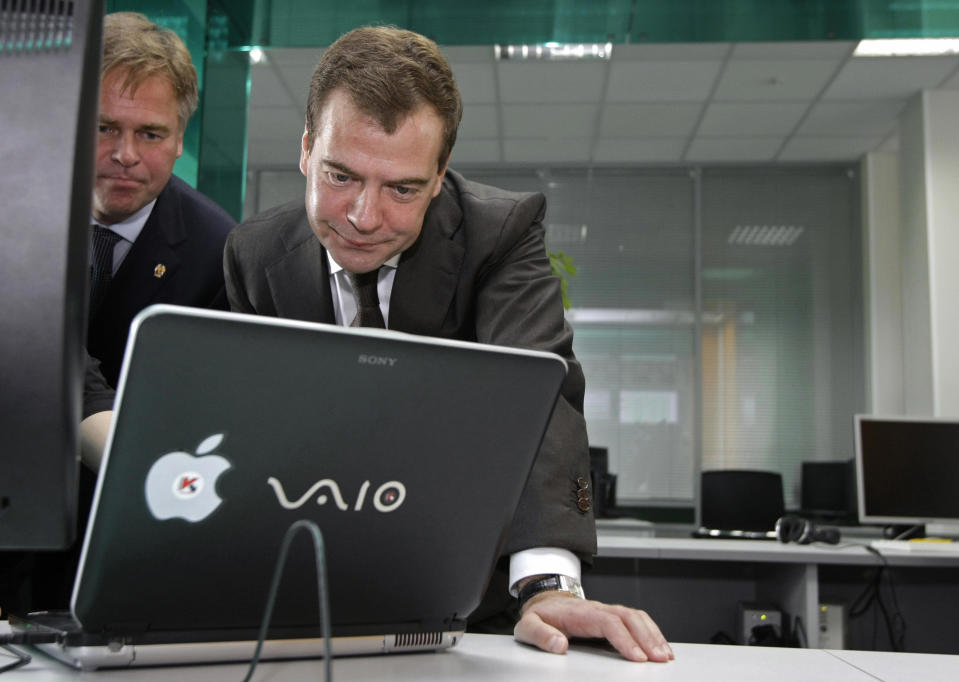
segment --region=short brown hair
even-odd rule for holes
[[[392,134],[403,119],[424,103],[433,106],[444,123],[444,138],[438,161],[440,169],[446,164],[453,148],[462,114],[461,98],[450,67],[435,42],[419,34],[391,26],[368,26],[352,30],[341,37],[326,50],[313,74],[308,97],[306,124],[310,149],[316,136],[316,126],[327,98],[334,89],[342,88],[349,94],[354,105],[374,119],[387,133]]]
[[[177,34],[152,22],[142,14],[131,12],[118,12],[105,15],[104,22],[101,79],[116,68],[126,73],[122,89],[134,91],[143,81],[152,76],[162,76],[169,80],[175,93],[178,106],[178,117],[182,132],[198,105],[198,88],[197,75],[188,49]]]

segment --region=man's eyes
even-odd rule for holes
[[[415,198],[419,193],[419,188],[414,186],[404,185],[388,185],[389,188],[397,199],[402,200],[409,200]],[[355,179],[352,175],[338,171],[327,170],[326,173],[330,184],[337,187],[344,187]]]
[[[141,138],[148,141],[157,141],[165,139],[165,135],[152,130],[143,130],[137,131],[136,135]],[[115,135],[119,134],[119,129],[115,126],[107,124],[99,124],[98,127],[99,134],[106,135]]]

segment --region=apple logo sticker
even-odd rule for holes
[[[152,515],[160,521],[178,517],[191,522],[197,522],[209,516],[222,502],[215,489],[217,477],[232,467],[230,462],[221,455],[210,454],[223,440],[225,434],[219,433],[204,439],[196,449],[196,455],[185,452],[171,452],[159,457],[150,469],[146,477],[145,490],[147,505]]]

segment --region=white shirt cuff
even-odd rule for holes
[[[510,594],[514,597],[518,596],[517,583],[524,578],[535,575],[552,574],[566,575],[579,581],[581,577],[581,564],[577,556],[568,550],[554,547],[538,547],[517,552],[511,555],[509,575]]]

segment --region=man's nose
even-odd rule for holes
[[[136,141],[134,135],[131,133],[118,136],[114,143],[113,152],[111,156],[113,160],[126,167],[134,166],[139,160],[139,153]]]
[[[375,188],[364,187],[352,202],[347,213],[347,217],[351,224],[360,232],[369,232],[375,230],[382,222],[382,213],[379,196]]]

